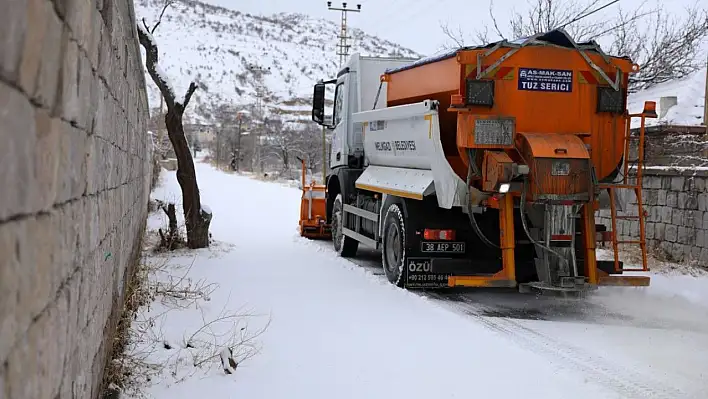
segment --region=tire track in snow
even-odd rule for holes
[[[460,293],[443,293],[427,290],[408,290],[410,293],[436,301],[442,306],[462,315],[471,317],[485,328],[505,336],[522,347],[546,358],[557,361],[571,369],[584,373],[588,381],[604,386],[623,397],[632,398],[656,398],[660,399],[691,398],[703,398],[706,396],[693,392],[687,392],[669,385],[650,375],[646,375],[627,367],[623,367],[592,353],[536,331],[508,317],[488,317],[484,313],[498,313],[498,308],[471,300]],[[381,269],[380,258],[369,253],[361,253],[362,257],[345,259],[350,263],[360,267],[384,282],[388,282]],[[326,241],[316,243],[320,250],[331,251],[331,243]]]
[[[611,389],[624,397],[641,398],[687,398],[699,396],[689,396],[688,392],[666,385],[651,376],[647,376],[628,368],[613,364],[599,356],[594,356],[579,348],[563,343],[508,318],[483,316],[481,312],[492,309],[487,306],[475,303],[471,303],[459,294],[447,295],[428,292],[426,296],[454,309],[472,317],[486,328],[506,336],[520,345],[542,356],[561,361],[573,369],[587,374],[589,380]]]

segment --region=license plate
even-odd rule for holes
[[[465,242],[421,242],[421,251],[424,253],[465,253]]]
[[[409,258],[406,270],[406,279],[405,286],[408,288],[414,288],[423,289],[448,287],[448,274],[438,274],[432,272],[432,259],[422,258]]]

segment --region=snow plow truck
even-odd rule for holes
[[[595,42],[577,43],[562,28],[522,39],[461,48],[423,60],[352,56],[334,79],[318,82],[314,87],[312,121],[332,130],[329,169],[324,186],[304,185],[300,233],[305,236],[331,236],[335,250],[343,257],[354,257],[361,244],[381,251],[384,275],[396,286],[417,289],[452,287],[515,287],[524,292],[541,290],[581,292],[603,285],[624,286],[648,286],[650,277],[627,271],[647,271],[643,211],[620,215],[630,209],[620,199],[634,195],[640,208],[645,118],[655,117],[655,103],[647,101],[641,114],[629,114],[626,107],[628,76],[640,69],[631,59],[606,55]],[[643,258],[641,266],[631,270],[620,261],[616,252],[620,244],[638,244]],[[641,238],[623,242],[614,232],[620,219],[634,219],[639,226]],[[597,260],[595,247],[600,242],[611,245],[615,260]],[[595,224],[595,211],[610,208],[612,217],[611,227]],[[326,92],[335,93],[331,115],[325,115]],[[641,118],[640,133],[630,134],[630,118]],[[628,160],[630,141],[637,141],[638,159]]]

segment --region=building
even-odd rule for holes
[[[628,99],[628,108],[631,114],[641,112],[645,101],[655,101],[658,118],[646,120],[645,137],[645,165],[684,166],[708,166],[708,140],[706,95],[708,91],[707,79],[708,68],[704,68],[684,78],[662,83],[650,88],[630,95]],[[631,128],[633,136],[639,134],[640,119],[633,118]],[[636,148],[632,148],[630,161],[637,158]]]

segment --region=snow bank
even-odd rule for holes
[[[699,125],[703,122],[706,80],[706,67],[684,78],[659,84],[651,88],[630,95],[628,99],[628,108],[631,114],[642,112],[645,101],[655,101],[657,106],[657,112],[663,112],[660,108],[660,98],[667,96],[677,96],[677,105],[671,107],[663,118],[647,119],[645,125],[650,126],[661,124],[692,125]],[[633,118],[632,127],[639,127],[639,118]]]

